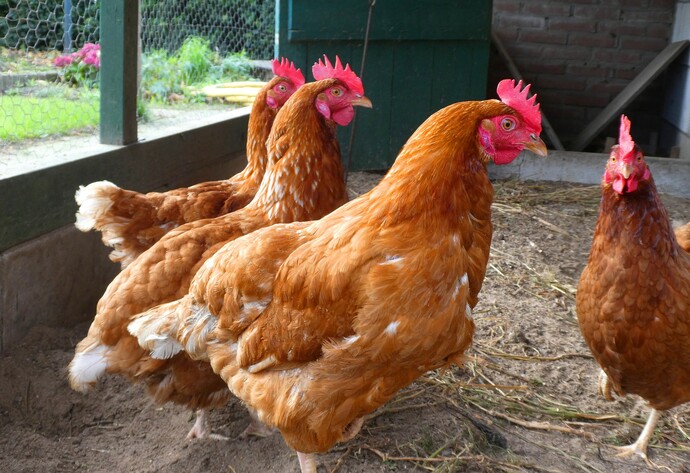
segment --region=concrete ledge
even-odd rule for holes
[[[489,165],[489,174],[491,178],[498,179],[515,178],[521,180],[561,181],[588,184],[599,184],[604,171],[604,167],[609,154],[562,151],[554,151],[550,150],[547,158],[541,158],[528,152],[524,152],[510,164],[501,166]],[[690,199],[690,161],[674,159],[651,157],[645,157],[653,175],[656,185],[660,192]]]
[[[93,318],[96,304],[109,283],[119,271],[119,266],[110,261],[107,256],[109,249],[101,243],[99,234],[93,233],[86,234],[69,225],[12,248],[0,255],[0,284],[2,291],[0,302],[0,353],[18,343],[32,327],[37,325],[68,326]]]

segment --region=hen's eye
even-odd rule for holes
[[[287,90],[287,89],[286,85],[282,84],[280,84],[277,86],[277,90],[280,92],[286,92]]]
[[[642,158],[639,154],[637,157],[637,162],[641,162]]]
[[[616,158],[612,156],[611,158],[611,162],[614,163],[616,162]]]
[[[343,92],[342,89],[338,88],[334,88],[332,89],[331,90],[331,94],[336,97],[337,97],[341,96]]]
[[[515,126],[516,124],[514,120],[510,118],[504,118],[501,122],[501,126],[503,130],[508,131],[512,130]]]

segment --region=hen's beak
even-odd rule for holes
[[[373,108],[373,106],[371,100],[365,96],[357,96],[351,103],[352,106],[361,106],[367,108]]]
[[[547,156],[547,149],[545,144],[538,135],[534,134],[530,134],[530,140],[524,143],[526,149],[538,155],[543,157]]]
[[[625,164],[621,166],[621,170],[620,172],[623,178],[627,180],[630,176],[631,175],[633,170],[632,166],[628,165],[629,164]]]

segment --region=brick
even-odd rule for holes
[[[620,5],[623,7],[645,7],[649,6],[649,1],[651,0],[619,0]]]
[[[658,7],[667,8],[673,10],[675,7],[675,3],[677,3],[673,0],[651,0],[650,2],[650,6],[653,7]]]
[[[567,4],[559,4],[555,2],[525,2],[521,10],[525,13],[536,16],[551,17],[569,17],[571,13],[571,7]]]
[[[673,20],[673,10],[652,10],[634,11],[623,9],[622,19],[626,21],[632,21],[639,20],[646,21],[649,23],[666,23],[671,24]]]
[[[519,66],[520,70],[525,73],[544,74],[564,74],[566,71],[566,65],[564,61],[552,61],[536,60],[528,58],[521,59]]]
[[[616,38],[603,34],[593,34],[570,33],[568,36],[568,44],[578,46],[587,46],[591,47],[608,48],[614,47],[616,43]]]
[[[548,29],[553,30],[557,30],[583,32],[589,32],[594,33],[596,30],[596,22],[580,19],[574,19],[554,18],[548,20]]]
[[[538,78],[538,82],[541,87],[555,89],[575,91],[581,91],[585,90],[587,83],[586,79],[574,77],[575,76],[555,75],[540,75]]]
[[[538,96],[539,103],[546,103],[550,104],[552,108],[557,107],[563,106],[563,96],[561,92],[557,90],[551,90],[543,88],[540,88],[538,83],[534,83],[534,89]]]
[[[596,62],[600,62],[614,64],[624,64],[637,65],[640,63],[641,53],[634,51],[624,51],[612,49],[603,49],[599,50],[594,50],[592,54],[592,60]]]
[[[639,73],[642,69],[642,67],[632,67],[630,68],[614,68],[612,76],[617,79],[630,80],[634,79]]]
[[[662,38],[667,42],[671,36],[672,30],[671,25],[665,24],[651,24],[647,26],[647,31],[646,33],[648,37],[658,38]]]
[[[567,33],[563,31],[529,29],[524,27],[519,34],[519,40],[524,42],[552,44],[566,44],[567,37]]]
[[[504,14],[499,17],[497,26],[501,28],[505,26],[511,27],[512,26],[516,27],[543,28],[545,27],[545,19],[536,17],[528,17],[517,14]]]
[[[563,93],[563,103],[567,105],[572,105],[586,107],[605,107],[610,101],[608,94],[596,94],[587,92],[585,93]]]
[[[646,34],[648,22],[644,21],[629,21],[625,22],[601,22],[597,24],[597,32],[610,34],[614,36],[625,35],[635,35],[642,36]]]
[[[593,84],[590,88],[590,92],[597,94],[604,94],[609,95],[612,99],[620,93],[625,87],[628,83],[617,82],[603,81]]]
[[[493,3],[493,8],[494,12],[509,13],[518,13],[520,9],[520,3],[512,0],[501,1],[499,0],[495,0]]]
[[[542,57],[545,47],[539,44],[523,43],[514,43],[512,44],[506,44],[505,47],[509,52],[513,59],[520,58],[538,58]],[[520,63],[518,61],[518,68]]]
[[[591,48],[576,46],[563,47],[555,46],[544,46],[542,53],[542,57],[546,59],[584,60],[590,58],[592,54]]]
[[[517,41],[518,37],[519,29],[515,27],[508,27],[495,30],[496,34],[504,45],[510,43]]]
[[[599,5],[594,6],[577,6],[573,8],[573,18],[583,18],[595,21],[610,20],[619,20],[622,14],[620,8],[612,7],[606,7]]]
[[[566,68],[566,72],[570,75],[574,76],[591,78],[601,80],[608,78],[612,75],[612,70],[608,67],[597,65],[589,65],[585,64],[581,65],[569,63]]]
[[[658,52],[662,50],[667,46],[667,42],[663,39],[639,36],[623,36],[621,40],[620,46],[622,50],[627,50],[650,51]]]

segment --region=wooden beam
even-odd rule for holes
[[[138,30],[138,0],[109,0],[101,3],[100,24],[101,35],[100,106],[100,140],[102,144],[117,145],[129,144],[137,141],[136,101],[137,97]]]
[[[688,44],[687,39],[670,44],[655,57],[597,116],[594,120],[590,122],[574,140],[571,148],[575,151],[581,151],[628,105],[642,92],[646,89],[659,74],[665,70],[678,55],[684,51]]]
[[[503,59],[514,78],[520,80],[524,79],[516,65],[505,48],[497,34],[492,29],[492,40],[500,55]],[[565,150],[559,138],[547,118],[543,110],[541,111],[543,128],[553,146],[557,150]]]

